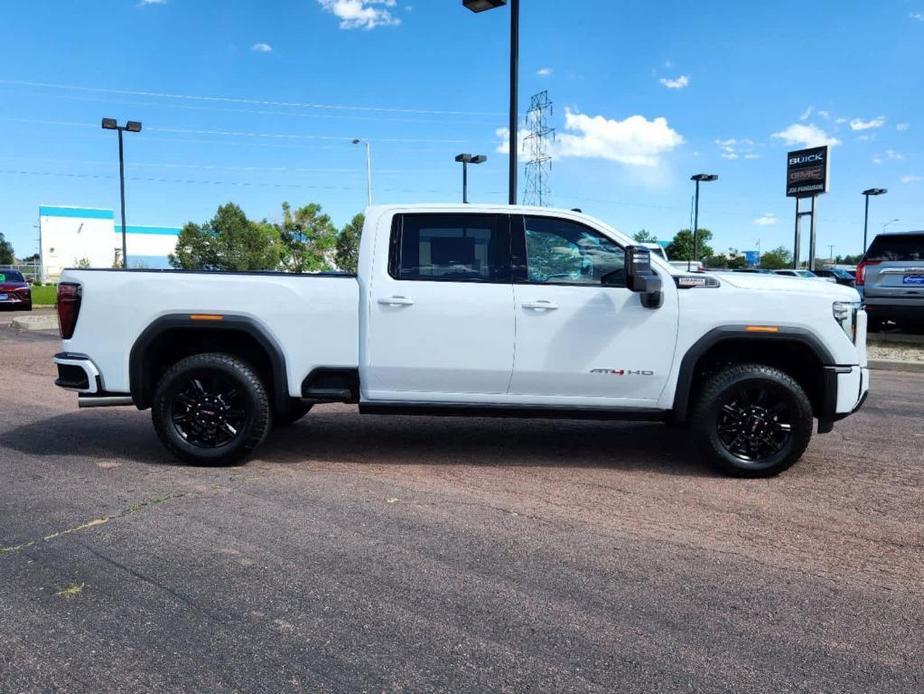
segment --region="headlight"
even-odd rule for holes
[[[847,336],[852,342],[856,342],[856,332],[857,314],[861,306],[861,302],[853,302],[835,301],[832,306],[833,316]]]

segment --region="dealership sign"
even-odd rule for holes
[[[791,197],[810,197],[827,192],[829,151],[828,145],[791,152],[788,155],[786,196]]]

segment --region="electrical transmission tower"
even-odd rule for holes
[[[550,179],[552,164],[551,147],[555,140],[555,129],[550,127],[553,105],[549,99],[548,92],[544,90],[531,97],[530,106],[526,117],[528,134],[524,139],[523,145],[529,156],[525,166],[525,185],[523,195],[523,205],[551,206],[551,194]]]

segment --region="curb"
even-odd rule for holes
[[[44,315],[32,315],[20,317],[12,319],[10,324],[12,328],[19,330],[33,331],[34,330],[55,330],[58,326],[57,315],[49,312]]]
[[[924,373],[924,362],[918,362],[894,360],[868,360],[868,367],[872,370],[883,370],[918,373]]]
[[[916,335],[897,333],[871,333],[867,335],[867,344],[880,345],[892,345],[896,344],[913,345],[917,346],[924,345],[924,335]]]

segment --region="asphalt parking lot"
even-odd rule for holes
[[[275,434],[251,463],[228,470],[177,466],[160,448],[146,414],[127,408],[77,411],[75,397],[52,386],[55,336],[0,329],[0,691],[548,691],[921,692],[924,678],[924,374],[877,373],[866,409],[813,442],[803,461],[781,477],[769,480],[726,480],[689,458],[684,434],[657,424],[359,417],[350,406],[318,407],[298,425]]]

